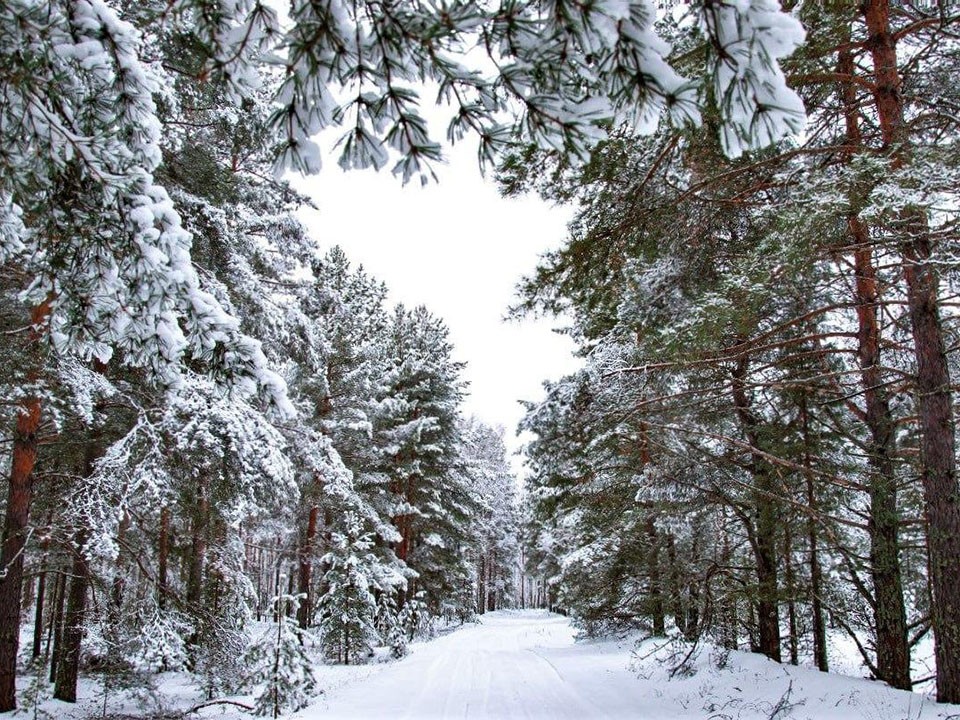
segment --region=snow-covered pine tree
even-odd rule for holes
[[[471,540],[469,524],[474,505],[464,474],[458,471],[459,405],[464,390],[459,375],[462,365],[451,358],[452,350],[445,325],[421,306],[411,311],[398,305],[393,316],[386,345],[388,364],[372,411],[374,439],[379,455],[376,468],[382,483],[374,497],[380,514],[391,519],[398,536],[392,548],[397,558],[418,575],[409,581],[405,598],[411,598],[422,589],[431,612],[458,615],[456,604],[467,600],[462,590],[470,585],[472,572],[464,552]],[[461,599],[450,604],[456,595]]]
[[[290,410],[282,380],[269,370],[259,344],[241,332],[237,322],[199,280],[189,254],[191,238],[157,177],[164,147],[156,102],[163,89],[161,64],[143,58],[143,38],[136,24],[151,13],[120,20],[116,5],[84,1],[64,4],[16,3],[0,10],[4,103],[2,199],[4,228],[0,264],[12,271],[3,293],[23,304],[24,319],[32,316],[33,329],[18,361],[23,377],[15,394],[26,411],[14,418],[19,441],[12,454],[2,564],[12,570],[0,577],[0,612],[6,619],[0,632],[0,707],[11,710],[17,642],[14,629],[21,588],[23,545],[33,487],[29,477],[37,456],[36,438],[44,417],[58,419],[57,394],[63,379],[44,371],[94,359],[105,369],[107,361],[142,368],[154,386],[174,388],[182,382],[188,361],[193,370],[209,372],[241,396],[257,394],[283,412]],[[76,673],[71,669],[60,684],[64,698],[71,699]],[[88,591],[79,585],[72,597],[78,611]],[[14,79],[26,64],[34,68],[27,82]],[[72,666],[79,651],[66,654]],[[95,443],[101,453],[108,436]],[[18,116],[19,129],[6,124]],[[82,400],[76,413],[85,418]]]
[[[626,427],[592,428],[579,447],[592,483],[601,488],[601,469],[625,464],[625,472],[640,470],[628,451],[611,452],[602,439],[613,431],[630,443],[645,434],[666,458],[651,458],[660,475],[639,474],[638,504],[660,491],[652,478],[721,506],[713,519],[723,571],[748,582],[739,594],[733,585],[703,585],[726,631],[737,627],[737,607],[748,609],[751,645],[773,656],[798,656],[798,604],[809,604],[814,619],[809,629],[817,665],[826,670],[826,605],[857,644],[870,673],[897,687],[911,688],[910,655],[926,617],[924,562],[914,552],[928,545],[919,534],[916,476],[941,500],[949,494],[931,488],[953,473],[947,405],[949,353],[939,351],[944,305],[938,298],[956,267],[954,257],[929,229],[956,219],[933,208],[955,193],[948,158],[955,152],[955,121],[927,116],[923,110],[956,93],[938,80],[955,70],[955,55],[923,10],[891,2],[798,8],[798,15],[811,30],[812,42],[791,62],[794,75],[806,78],[814,128],[801,145],[785,144],[783,151],[757,154],[748,162],[728,162],[709,137],[663,132],[648,140],[627,137],[601,145],[582,174],[544,173],[538,177],[551,195],[583,202],[568,245],[549,256],[526,288],[531,307],[571,311],[594,375],[587,383],[600,418],[630,418],[652,423],[643,434]],[[941,419],[927,427],[931,468],[910,453],[922,398]],[[541,405],[543,468],[569,454],[554,446],[545,407]],[[943,698],[956,686],[955,653],[938,664]],[[661,559],[677,526],[657,521]],[[517,163],[507,181],[514,187],[536,185]],[[696,452],[708,466],[693,470],[673,461]],[[922,365],[930,393],[909,390]],[[745,561],[757,571],[756,583],[731,570]],[[544,487],[544,507],[566,496],[558,488]],[[945,622],[947,647],[958,624]],[[940,552],[944,569],[959,553]],[[948,531],[936,533],[939,543],[958,536]],[[956,516],[944,513],[939,519],[952,527]],[[726,393],[734,407],[715,404]],[[841,570],[825,575],[824,561]],[[585,499],[569,503],[576,514]],[[780,627],[788,631],[781,651]]]
[[[615,116],[643,124],[662,111],[680,123],[699,118],[698,93],[663,62],[667,49],[653,32],[654,10],[649,2],[570,8],[523,2],[504,16],[478,4],[465,3],[454,13],[407,7],[385,15],[366,3],[321,8],[304,2],[292,7],[293,24],[282,32],[271,9],[256,0],[225,6],[206,0],[125,4],[101,0],[15,0],[0,7],[0,75],[5,101],[1,109],[0,266],[15,268],[7,297],[17,297],[31,323],[19,389],[1,564],[9,569],[0,582],[0,710],[12,708],[23,555],[40,425],[48,395],[40,384],[45,349],[60,357],[109,358],[144,369],[156,384],[177,388],[199,371],[209,371],[225,385],[288,412],[283,383],[268,370],[263,348],[249,338],[228,310],[271,297],[252,283],[227,289],[224,278],[198,277],[190,257],[191,234],[208,220],[225,228],[237,216],[244,235],[256,235],[258,213],[230,213],[225,224],[202,193],[177,194],[194,227],[186,230],[170,200],[176,181],[161,168],[173,124],[196,129],[211,118],[177,95],[175,77],[211,80],[212,94],[196,93],[220,106],[224,99],[241,100],[244,112],[260,99],[258,66],[287,58],[272,127],[284,135],[279,164],[317,167],[310,134],[329,123],[352,125],[343,145],[345,166],[383,164],[381,140],[400,157],[394,171],[406,178],[426,174],[437,147],[425,134],[416,94],[401,84],[414,77],[437,79],[455,108],[451,139],[468,129],[479,132],[485,159],[509,134],[495,117],[509,97],[518,100],[525,114],[513,129],[568,154],[581,156]],[[802,39],[798,26],[771,0],[753,0],[733,6],[695,6],[695,26],[725,52],[711,58],[710,84],[727,120],[724,142],[731,155],[797,126],[801,112],[776,63]],[[455,60],[455,52],[474,41],[497,56],[499,72],[486,78]],[[159,508],[157,563],[165,568],[172,524],[168,508]],[[328,83],[346,85],[357,101],[334,113]],[[212,156],[187,143],[179,147],[192,170],[202,169]],[[207,189],[230,205],[229,176],[217,171]],[[246,161],[245,149],[230,143],[229,164],[235,170]],[[215,234],[196,233],[197,244],[218,251]],[[213,119],[229,126],[240,114],[230,110]],[[374,71],[359,72],[357,63],[369,61]],[[320,78],[320,67],[342,71]],[[162,598],[171,590],[159,579]],[[584,75],[586,65],[603,70]]]
[[[464,470],[477,509],[473,515],[471,536],[475,575],[474,590],[476,610],[481,613],[514,605],[517,600],[517,586],[519,525],[516,493],[517,482],[508,464],[502,428],[494,429],[475,418],[469,418],[461,424],[461,442]]]
[[[363,664],[370,652],[380,639],[376,629],[377,607],[376,593],[392,590],[376,586],[379,562],[371,551],[374,545],[371,534],[365,531],[361,520],[354,512],[344,512],[331,535],[329,552],[322,558],[326,569],[323,578],[325,592],[318,602],[318,626],[321,633],[320,645],[329,661],[346,664]]]
[[[305,456],[301,462],[301,506],[298,512],[298,590],[308,598],[301,606],[301,627],[311,625],[316,597],[322,596],[324,567],[314,572],[318,560],[329,550],[330,536],[338,516],[347,511],[356,512],[381,541],[373,551],[383,565],[378,575],[399,587],[406,582],[391,554],[381,548],[394,539],[395,529],[376,510],[369,495],[368,475],[378,454],[371,438],[370,406],[378,390],[383,367],[383,346],[387,320],[383,308],[385,287],[361,269],[353,269],[342,250],[335,248],[311,259],[311,279],[300,288],[292,336],[303,349],[294,352],[286,374],[294,393],[301,420],[298,431],[290,432],[292,451],[302,454],[316,441],[335,448],[336,463],[314,461]],[[331,458],[330,450],[321,455]]]

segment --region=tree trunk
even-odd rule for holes
[[[820,671],[828,672],[827,644],[822,595],[822,570],[819,557],[817,525],[816,517],[819,507],[815,487],[812,463],[811,441],[809,431],[809,419],[806,396],[801,396],[801,416],[804,451],[804,472],[806,484],[807,505],[811,512],[807,518],[807,535],[809,551],[810,577],[810,588],[812,616],[813,649],[815,664]]]
[[[191,547],[186,598],[186,602],[191,611],[197,611],[201,605],[203,578],[207,544],[209,505],[205,483],[201,478],[197,490],[198,496],[191,531]]]
[[[158,609],[165,610],[169,590],[168,585],[168,566],[170,535],[170,509],[165,505],[160,511],[160,523],[158,545],[157,601]]]
[[[734,650],[738,649],[738,633],[736,599],[732,574],[732,552],[728,522],[727,510],[725,505],[722,509],[722,536],[720,564],[723,570],[722,581],[722,598],[720,610],[722,644],[725,649]]]
[[[487,610],[487,553],[480,553],[480,570],[477,574],[477,609],[482,616]]]
[[[931,590],[932,594],[931,610],[937,672],[937,698],[939,702],[960,703],[960,556],[960,492],[956,479],[954,426],[949,372],[939,314],[935,269],[930,262],[930,245],[927,239],[917,239],[904,249],[910,311],[918,366],[917,391],[920,424],[921,478],[923,487]]]
[[[69,586],[62,639],[62,646],[57,667],[54,697],[67,702],[76,702],[80,655],[86,612],[86,601],[90,583],[90,571],[85,552],[85,547],[88,537],[88,529],[80,528],[75,532],[73,566]],[[101,430],[95,426],[90,429],[84,453],[83,478],[91,478],[94,472],[96,460],[102,455]],[[125,517],[120,523],[119,533],[122,541],[126,521]],[[106,370],[101,363],[96,362],[95,369],[99,372]],[[118,592],[122,593],[122,584]]]
[[[917,385],[916,392],[920,432],[921,478],[923,488],[931,590],[931,616],[935,642],[938,702],[960,703],[960,582],[960,492],[956,478],[955,442],[951,382],[941,323],[936,266],[931,258],[932,244],[925,215],[916,211],[903,211],[898,221],[906,236],[901,248],[917,366]],[[867,47],[872,55],[874,74],[874,98],[885,149],[891,154],[897,168],[905,158],[904,111],[896,48],[896,39],[891,31],[889,0],[867,0],[862,6],[867,28]]]
[[[495,562],[494,555],[492,552],[488,554],[487,569],[487,610],[492,611],[496,610],[496,595],[494,586],[495,572]]]
[[[56,675],[62,650],[64,610],[66,591],[66,572],[59,571],[57,577],[55,592],[55,600],[54,611],[51,618],[52,644],[51,661],[49,675],[49,681],[53,683],[56,679]]]
[[[680,565],[677,555],[674,534],[669,531],[666,535],[666,547],[669,566],[669,591],[671,608],[676,628],[686,636],[687,632],[687,618],[684,608],[683,589]]]
[[[898,530],[899,519],[894,458],[897,450],[892,416],[883,380],[878,312],[880,300],[869,229],[859,217],[852,215],[848,220],[848,228],[853,244],[858,345],[857,350],[865,409],[865,420],[870,436],[868,445],[870,513],[869,528],[871,568],[874,597],[867,599],[873,604],[878,678],[899,689],[911,690],[910,661],[905,606],[903,596]],[[851,81],[841,83],[849,159],[861,148],[862,138],[860,133],[856,89]],[[851,78],[856,69],[850,49],[844,49],[839,52],[838,75]]]
[[[759,430],[760,420],[753,411],[746,393],[745,384],[749,366],[749,357],[745,354],[739,358],[731,374],[734,403],[743,431],[753,450],[750,465],[754,481],[753,508],[755,514],[751,543],[755,558],[757,578],[757,612],[758,646],[760,652],[777,662],[781,662],[780,634],[779,630],[777,529],[780,522],[778,504],[775,500],[775,488],[772,474],[768,465],[757,451],[761,449]]]
[[[38,574],[34,620],[34,627],[31,657],[35,660],[40,657],[42,650],[43,620],[45,591],[46,572],[42,568]]]
[[[0,713],[16,709],[16,665],[19,646],[20,615],[23,584],[23,556],[28,532],[29,512],[32,496],[32,475],[37,456],[38,436],[41,419],[41,402],[39,397],[29,396],[21,400],[14,433],[2,544],[0,548]],[[50,312],[50,300],[34,308],[31,314],[30,349],[26,355],[32,355],[45,331],[44,327]],[[40,360],[28,360],[35,364],[28,374],[27,383],[36,382],[40,376]]]
[[[33,635],[32,658],[35,660],[40,657],[42,649],[43,623],[44,610],[46,590],[46,581],[49,546],[50,541],[49,536],[44,539],[42,544],[43,552],[41,567],[38,574],[36,596],[34,631]],[[48,525],[51,523],[48,518]]]
[[[785,586],[787,598],[788,625],[789,629],[788,643],[790,660],[790,664],[798,666],[798,627],[796,605],[796,591],[795,574],[793,561],[792,524],[796,518],[790,516],[784,524],[784,554],[785,576]]]
[[[877,309],[879,305],[876,274],[872,261],[867,228],[858,218],[851,218],[849,225],[856,244],[855,257],[858,326],[858,351],[864,395],[866,421],[870,434],[868,449],[870,469],[869,488],[870,504],[869,535],[878,671],[882,680],[899,689],[911,690],[909,646],[900,561],[899,532],[899,514],[897,504],[897,489],[894,460],[895,440],[892,417],[882,379]]]
[[[201,640],[205,614],[202,604],[209,515],[209,500],[207,496],[206,479],[201,477],[198,481],[197,494],[197,501],[192,520],[190,554],[188,563],[187,582],[185,599],[187,611],[191,614],[195,622],[193,631],[187,639],[188,658],[191,667],[195,665],[198,647]]]
[[[114,576],[111,585],[111,589],[110,598],[113,611],[118,620],[122,609],[125,582],[123,565],[120,561],[120,556],[117,557],[116,566],[113,570]],[[128,513],[124,511],[118,527],[118,540],[117,544],[121,552],[125,544],[126,539],[126,535],[130,525],[130,518]]]
[[[304,540],[300,550],[298,573],[298,593],[302,595],[297,613],[299,627],[306,630],[309,626],[312,612],[312,568],[315,537],[317,533],[319,510],[318,506],[312,506],[309,511],[307,525],[304,536]]]
[[[74,558],[62,634],[62,645],[57,666],[54,698],[73,703],[76,699],[80,652],[83,637],[87,594],[89,586],[89,567],[83,552],[87,537],[87,531],[82,529],[77,531],[75,538]]]
[[[659,558],[659,537],[652,514],[648,519],[646,529],[649,542],[649,546],[647,558],[649,586],[649,603],[652,625],[652,634],[656,637],[665,637],[665,618],[661,576]]]

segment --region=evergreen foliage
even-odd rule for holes
[[[274,623],[247,650],[244,660],[246,667],[245,684],[260,690],[255,700],[254,713],[261,716],[276,718],[305,707],[316,693],[316,682],[312,669],[312,661],[306,650],[304,633],[299,627],[296,620],[298,605],[301,599],[297,596],[281,595],[274,599]]]
[[[304,633],[314,625],[326,660],[357,664],[385,644],[396,658],[435,627],[519,602],[570,611],[589,634],[634,630],[751,648],[777,661],[828,663],[826,618],[855,643],[874,678],[909,690],[913,648],[932,632],[939,700],[960,702],[960,545],[954,420],[957,149],[957,15],[942,4],[936,17],[917,3],[797,3],[787,15],[775,0],[703,1],[659,16],[651,0],[426,4],[294,1],[286,24],[261,0],[145,0],[10,0],[0,6],[0,417],[8,428],[0,452],[9,469],[0,564],[0,713],[14,709],[23,611],[34,613],[35,700],[45,695],[46,659],[56,699],[76,702],[79,677],[99,663],[105,697],[122,684],[149,686],[154,671],[189,669],[209,698],[236,688],[253,621],[273,618],[273,629],[250,649],[258,713],[275,716],[308,703],[313,687]],[[427,308],[387,307],[387,289],[335,247],[320,249],[294,215],[304,201],[275,173],[320,168],[315,133],[339,125],[342,168],[391,166],[403,181],[429,178],[442,150],[426,129],[417,82],[433,81],[449,111],[448,140],[479,136],[481,164],[499,162],[503,189],[579,204],[569,237],[522,285],[517,311],[566,314],[585,363],[581,371],[547,383],[545,399],[528,405],[528,488],[519,499],[500,431],[460,416],[465,387],[444,323]]]
[[[377,613],[376,588],[374,575],[377,561],[371,552],[373,542],[369,533],[362,534],[359,519],[348,513],[343,519],[342,529],[333,532],[330,551],[322,559],[328,568],[323,579],[327,589],[319,604],[319,625],[322,635],[321,644],[327,657],[332,661],[345,664],[362,664],[380,638],[375,625]]]
[[[585,361],[583,371],[548,384],[544,401],[530,405],[523,426],[535,436],[527,448],[532,513],[526,535],[528,565],[551,586],[551,598],[595,634],[639,625],[655,636],[672,631],[798,663],[807,655],[824,671],[829,666],[826,619],[855,642],[871,675],[903,690],[912,688],[911,653],[932,626],[937,652],[938,699],[956,702],[960,677],[951,658],[954,592],[935,579],[957,554],[947,548],[958,519],[939,503],[956,496],[948,342],[954,314],[949,294],[956,274],[950,205],[956,189],[939,185],[955,151],[956,121],[925,113],[942,96],[928,83],[954,69],[953,15],[935,30],[918,7],[871,1],[858,6],[798,4],[796,14],[811,31],[811,41],[786,64],[800,86],[810,117],[807,136],[737,159],[708,135],[663,127],[647,138],[620,127],[579,168],[533,147],[518,152],[502,166],[501,183],[509,193],[535,188],[546,197],[578,202],[569,238],[524,281],[517,312],[566,313]],[[944,603],[934,610],[924,597],[937,586]]]

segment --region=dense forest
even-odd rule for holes
[[[808,109],[807,131],[787,143],[731,161],[712,135],[664,128],[644,139],[626,132],[601,145],[585,165],[570,167],[542,150],[514,154],[499,177],[508,193],[536,190],[548,198],[579,203],[569,238],[524,281],[516,311],[555,313],[567,318],[586,363],[581,371],[549,384],[547,400],[530,406],[523,426],[530,431],[530,566],[553,578],[553,600],[573,613],[592,634],[633,627],[757,651],[779,662],[812,662],[826,672],[832,636],[854,641],[871,676],[903,690],[931,676],[911,674],[911,654],[933,635],[938,699],[960,702],[960,524],[953,392],[957,374],[957,80],[960,75],[955,8],[919,3],[798,3],[809,40],[783,64]],[[683,28],[675,26],[675,52],[696,55]]]
[[[118,178],[128,157],[104,157],[102,169],[78,148],[39,170],[25,157],[2,173],[22,194],[4,196],[4,249],[0,258],[3,445],[7,480],[0,585],[0,711],[52,697],[75,702],[80,674],[88,673],[109,692],[148,688],[159,671],[188,670],[211,698],[246,687],[262,689],[256,710],[269,715],[298,708],[310,696],[307,632],[330,663],[364,663],[383,645],[396,657],[435,624],[459,623],[512,597],[516,546],[515,479],[508,465],[501,431],[462,415],[465,386],[442,320],[423,307],[388,307],[386,286],[355,266],[337,246],[322,249],[295,217],[305,200],[272,175],[276,141],[269,128],[269,88],[233,104],[224,86],[201,80],[204,54],[180,22],[164,25],[149,47],[170,83],[149,97],[135,97],[122,73],[112,78],[118,98],[154,105],[158,125],[134,136],[156,154],[152,178]],[[88,31],[108,51],[120,53],[128,24],[109,25],[105,5],[68,2],[63,8],[92,14],[43,31]],[[37,63],[52,74],[61,71],[23,40],[13,48],[9,23],[2,38],[8,73]],[[133,22],[155,23],[166,2],[126,9]],[[4,5],[4,21],[39,22],[34,7]],[[88,102],[77,124],[85,128],[117,108]],[[37,89],[3,76],[6,95],[22,91],[25,105]],[[73,52],[79,66],[89,57],[106,64],[80,43]],[[55,238],[37,251],[29,249],[37,235]],[[17,108],[4,106],[3,132]],[[4,135],[5,160],[18,148]],[[97,183],[101,170],[119,187]],[[106,123],[104,132],[135,133]],[[139,72],[121,57],[120,71]],[[61,46],[56,61],[72,62]]]
[[[6,480],[0,560],[0,712],[39,705],[46,695],[74,703],[84,677],[110,693],[151,691],[159,672],[185,671],[210,700],[245,689],[256,694],[253,712],[274,717],[304,706],[315,692],[311,663],[351,664],[404,656],[411,641],[501,607],[544,606],[568,615],[587,636],[639,632],[828,669],[832,642],[851,640],[871,676],[900,690],[933,679],[938,701],[960,703],[960,497],[956,467],[958,97],[960,17],[948,2],[816,1],[706,0],[659,9],[649,2],[291,2],[287,15],[258,0],[12,0],[0,4],[0,449]],[[515,314],[558,315],[579,347],[582,370],[546,384],[544,399],[525,405],[527,483],[522,493],[507,461],[503,431],[462,413],[466,388],[443,321],[428,308],[389,307],[386,288],[331,242],[322,246],[296,218],[307,199],[291,189],[282,173],[319,171],[318,131],[338,126],[341,168],[391,167],[399,182],[429,182],[442,153],[420,111],[422,83],[451,108],[448,141],[472,135],[506,196],[531,193],[578,208],[568,236],[521,284]],[[918,677],[911,662],[932,644],[935,670]],[[476,68],[462,58],[469,46],[485,56]]]

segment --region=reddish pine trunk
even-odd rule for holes
[[[901,213],[899,223],[906,235],[901,248],[917,366],[917,400],[920,430],[921,478],[923,487],[931,590],[932,594],[931,613],[937,670],[937,697],[940,702],[960,703],[960,582],[960,490],[957,483],[950,375],[941,323],[936,268],[931,260],[932,244],[925,217],[922,213],[908,210]],[[904,158],[904,114],[895,38],[891,31],[889,0],[868,0],[862,5],[868,33],[867,46],[872,56],[874,72],[874,98],[885,148],[900,166]]]
[[[38,443],[37,436],[41,419],[41,403],[38,397],[26,397],[21,402],[15,428],[2,543],[0,550],[0,660],[0,713],[16,709],[16,663],[19,645],[20,614],[23,583],[23,555],[28,531],[29,513],[32,496],[32,474],[36,460]],[[32,328],[30,336],[30,345],[36,345],[45,331],[43,327],[49,315],[50,305],[49,299],[35,308],[31,314]],[[28,376],[28,383],[39,380],[39,368],[35,367]]]
[[[930,580],[932,595],[931,611],[935,638],[938,702],[960,703],[960,549],[960,501],[955,466],[955,447],[950,380],[937,304],[937,283],[932,266],[925,262],[929,257],[929,243],[917,240],[906,251],[910,311],[918,361],[917,391],[921,431],[922,478],[927,529]]]
[[[871,435],[867,448],[870,467],[869,485],[870,515],[869,525],[871,572],[874,591],[873,603],[878,675],[880,679],[899,689],[911,690],[909,646],[900,562],[899,523],[894,457],[896,448],[892,416],[881,370],[880,330],[877,317],[880,300],[869,231],[865,223],[855,215],[848,218],[848,228],[854,245],[855,295],[858,323],[858,354],[865,409],[865,422]],[[841,85],[849,158],[861,149],[862,142],[858,116],[859,110],[855,87],[851,81]],[[838,72],[842,77],[852,77],[855,71],[853,56],[848,48],[839,53]]]
[[[850,227],[856,243],[855,262],[858,322],[858,348],[867,424],[870,434],[868,452],[871,469],[869,481],[870,509],[869,527],[871,570],[873,584],[877,663],[880,679],[899,689],[911,690],[909,645],[900,563],[899,531],[899,516],[897,504],[897,486],[894,465],[895,442],[892,417],[887,396],[883,389],[877,309],[879,305],[876,275],[872,262],[869,236],[863,223],[856,218],[850,218]]]

